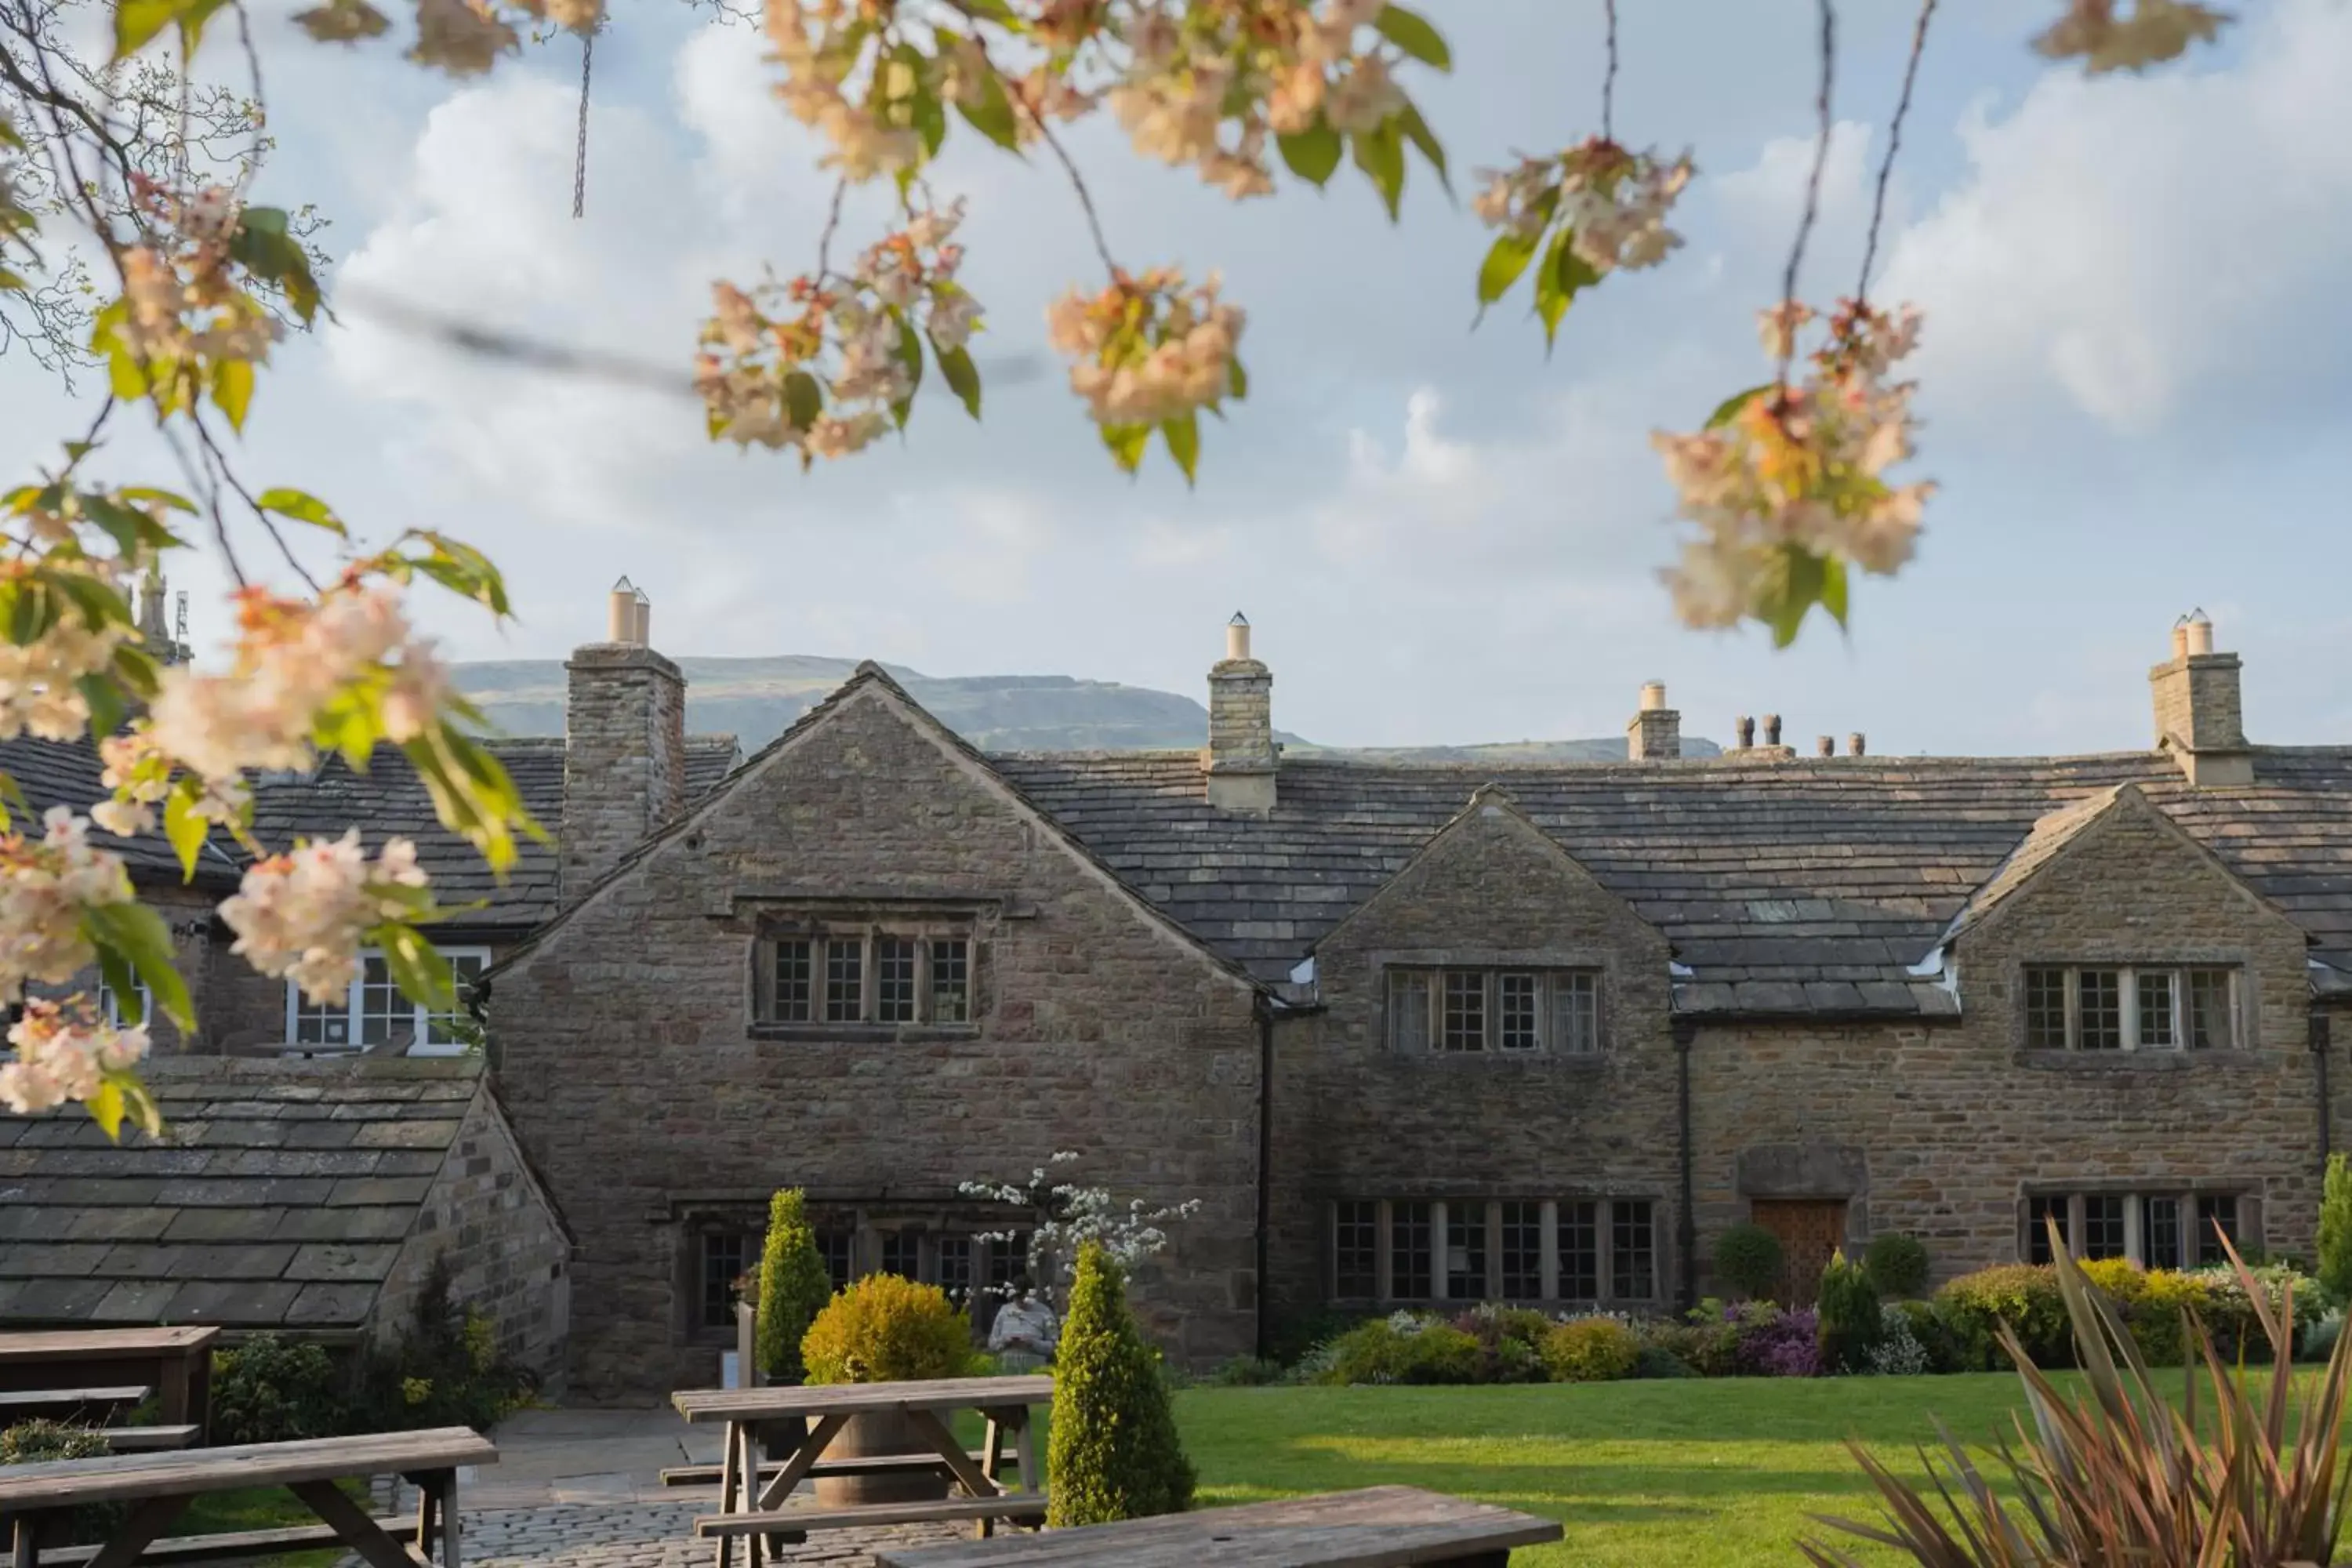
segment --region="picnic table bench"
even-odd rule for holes
[[[182,1452],[122,1454],[0,1468],[0,1522],[11,1547],[10,1568],[126,1568],[134,1563],[210,1561],[324,1546],[345,1545],[373,1568],[411,1568],[432,1562],[432,1546],[438,1540],[443,1568],[457,1568],[459,1553],[457,1473],[459,1467],[496,1463],[497,1448],[468,1427],[226,1447]],[[321,1521],[317,1526],[159,1540],[159,1536],[198,1496],[272,1485],[286,1488]],[[336,1483],[388,1472],[400,1473],[418,1488],[421,1501],[415,1520],[374,1520]],[[50,1522],[82,1506],[103,1502],[129,1503],[129,1513],[107,1542],[93,1547],[51,1546]],[[394,1538],[414,1529],[414,1550]]]
[[[211,1356],[221,1330],[215,1326],[0,1332],[0,1394],[68,1388],[99,1388],[141,1384],[152,1391],[158,1403],[157,1420],[165,1425],[195,1426],[199,1439],[207,1425]]]
[[[1023,1537],[924,1547],[879,1546],[873,1552],[877,1568],[1079,1568],[1083,1565],[1117,1564],[1123,1568],[1504,1568],[1514,1547],[1559,1541],[1565,1532],[1558,1521],[1402,1485],[1381,1487],[1055,1531]]]
[[[678,1392],[672,1402],[687,1421],[726,1423],[719,1513],[696,1520],[697,1535],[717,1540],[717,1568],[730,1568],[734,1541],[744,1541],[746,1568],[757,1568],[777,1542],[799,1543],[811,1531],[923,1521],[970,1521],[984,1537],[995,1520],[1041,1521],[1046,1509],[1029,1407],[1052,1400],[1053,1378],[1043,1374],[863,1384],[782,1386]],[[944,1471],[964,1493],[940,1500],[812,1509],[783,1506],[797,1486],[825,1463],[836,1473],[892,1468],[929,1468]],[[885,1458],[902,1462],[887,1465],[822,1459],[825,1449],[853,1415],[901,1412],[933,1453]],[[969,1408],[984,1417],[984,1441],[977,1456],[956,1439],[945,1417]],[[802,1423],[802,1436],[780,1462],[761,1464],[759,1435]],[[1006,1441],[1012,1444],[1020,1485],[1009,1488],[1001,1478]]]
[[[0,1426],[35,1418],[63,1420],[77,1416],[96,1418],[84,1424],[97,1425],[146,1399],[152,1391],[147,1385],[134,1385],[0,1390]]]

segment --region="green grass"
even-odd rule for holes
[[[183,1536],[250,1531],[319,1523],[316,1515],[284,1488],[267,1487],[209,1494],[195,1499],[165,1532],[171,1536]],[[264,1560],[273,1568],[330,1568],[345,1554],[340,1547],[273,1555]],[[368,1500],[364,1486],[347,1480],[342,1489],[365,1507]]]
[[[1192,1389],[1178,1395],[1179,1426],[1201,1475],[1202,1507],[1381,1484],[1410,1484],[1561,1520],[1565,1542],[1516,1553],[1514,1568],[1651,1568],[1801,1562],[1793,1544],[1806,1533],[1828,1534],[1807,1516],[1822,1512],[1874,1519],[1872,1497],[1843,1441],[1853,1436],[1916,1475],[1915,1444],[1934,1440],[1934,1415],[1966,1440],[1991,1440],[2011,1431],[2007,1414],[2020,1405],[2020,1381],[2010,1373],[1944,1377],[1690,1380],[1496,1387]]]

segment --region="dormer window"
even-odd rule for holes
[[[761,1024],[856,1030],[931,1026],[963,1027],[973,1023],[971,991],[974,943],[968,921],[897,922],[876,928],[801,928],[778,931],[756,942],[755,1018]]]
[[[2150,965],[2030,965],[2024,972],[2025,1047],[2036,1051],[2224,1050],[2240,1048],[2239,971],[2231,967]]]
[[[1389,1032],[1391,1048],[1409,1053],[1592,1054],[1601,1048],[1598,970],[1481,968],[1391,968],[1389,976]]]

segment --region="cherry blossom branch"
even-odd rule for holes
[[[1075,163],[1040,113],[1030,110],[1028,118],[1062,165],[1072,185],[1087,223],[1093,242],[1099,258],[1115,283],[1121,269],[1113,258],[1094,202],[1089,190]]]
[[[1833,129],[1832,115],[1835,49],[1835,16],[1832,0],[1819,0],[1821,68],[1817,99],[1818,137],[1814,158],[1808,179],[1801,219],[1784,273],[1781,310],[1790,326],[1781,340],[1777,382],[1785,395],[1792,359],[1798,279],[1810,234],[1817,218],[1820,190]]]
[[[1613,142],[1613,89],[1619,65],[1617,9],[1615,0],[1604,0],[1606,62],[1601,97],[1601,133],[1603,140]]]
[[[315,595],[323,593],[321,585],[289,545],[276,520],[236,476],[215,436],[199,411],[191,416],[204,450],[208,453],[219,478],[243,502],[277,547],[282,558]]]
[[[816,263],[816,277],[821,280],[827,275],[829,268],[829,249],[839,226],[848,181],[845,176],[837,181],[831,198],[827,218],[818,243]]]
[[[1913,34],[1908,59],[1896,106],[1891,121],[1888,144],[1878,172],[1865,247],[1854,294],[1857,304],[1866,302],[1869,282],[1879,240],[1891,173],[1900,146],[1904,124],[1909,110],[1927,36],[1938,0],[1924,0]]]

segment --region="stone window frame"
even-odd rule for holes
[[[2245,963],[2240,957],[2042,961],[2021,963],[2017,980],[2019,1049],[2031,1058],[2046,1060],[2065,1058],[2113,1061],[2119,1058],[2200,1058],[2248,1052],[2252,1038],[2251,986]],[[2085,972],[2113,972],[2117,980],[2116,1047],[2083,1045],[2081,975]],[[2196,977],[2215,974],[2224,977],[2228,992],[2223,1009],[2230,1037],[2222,1045],[2194,1046]],[[2141,1043],[2142,980],[2159,974],[2170,977],[2168,1006],[2175,1037],[2170,1044]],[[2032,1001],[2038,980],[2054,974],[2060,977],[2063,1046],[2037,1037]]]
[[[769,911],[761,915],[751,942],[746,1026],[755,1038],[958,1038],[977,1035],[984,1010],[982,989],[988,956],[979,910],[925,908],[918,910],[834,912]],[[775,994],[779,948],[787,942],[810,943],[808,1017],[777,1017]],[[827,1020],[827,952],[835,943],[856,943],[860,997],[856,1020]],[[906,941],[914,944],[911,1019],[879,1018],[885,985],[881,943]],[[939,947],[950,942],[961,944],[961,1017],[940,1019]]]
[[[1517,1193],[1507,1196],[1433,1198],[1412,1197],[1332,1199],[1324,1205],[1323,1269],[1326,1300],[1334,1307],[1457,1307],[1481,1300],[1548,1307],[1584,1306],[1626,1310],[1657,1309],[1665,1303],[1667,1203],[1658,1194],[1620,1190],[1612,1193],[1570,1193],[1545,1199]],[[1539,1293],[1531,1297],[1505,1295],[1503,1226],[1506,1205],[1534,1205],[1538,1209]],[[1593,1205],[1596,1294],[1560,1294],[1560,1212],[1570,1205]],[[1427,1212],[1426,1234],[1429,1251],[1415,1271],[1429,1279],[1429,1294],[1397,1295],[1392,1286],[1400,1268],[1394,1252],[1399,1208]],[[1458,1209],[1475,1209],[1483,1240],[1484,1289],[1474,1295],[1453,1295],[1450,1283],[1464,1272],[1453,1267]],[[1360,1236],[1369,1216],[1375,1251],[1371,1295],[1340,1293],[1340,1249],[1343,1232]],[[1647,1209],[1647,1239],[1648,1269],[1639,1281],[1617,1279],[1619,1218],[1631,1218],[1635,1208]]]
[[[2242,1253],[2261,1247],[2263,1204],[2260,1190],[2242,1181],[2198,1181],[2172,1178],[2133,1181],[2035,1184],[2022,1191],[2017,1207],[2017,1258],[2023,1263],[2047,1262],[2047,1239],[2039,1219],[2046,1205],[2056,1205],[2063,1215],[2063,1231],[2069,1253],[2080,1259],[2122,1256],[2148,1268],[2197,1268],[2227,1261],[2216,1244],[2206,1241],[2206,1205],[2225,1202],[2231,1205],[2231,1239]],[[2120,1202],[2123,1233],[2121,1251],[2092,1250],[2089,1205]],[[2148,1246],[2153,1221],[2152,1204],[2175,1204],[2173,1234],[2179,1249],[2170,1258],[2151,1258]]]
[[[1588,959],[1564,960],[1556,954],[1383,954],[1375,959],[1381,1037],[1388,1052],[1424,1059],[1542,1059],[1571,1063],[1596,1061],[1608,1051],[1610,1031],[1606,964]],[[1507,978],[1535,977],[1540,998],[1534,1016],[1538,1038],[1533,1046],[1507,1047],[1499,1039],[1505,1028]],[[1475,974],[1480,979],[1476,999],[1480,1037],[1478,1045],[1448,1045],[1450,1020],[1463,1010],[1448,994],[1460,992],[1459,980]],[[1570,997],[1580,990],[1589,999],[1582,1010],[1589,1018],[1590,1044],[1563,1048],[1559,1026]],[[1425,1015],[1423,1032],[1416,1037],[1408,1032],[1410,1011],[1404,998],[1418,982]]]
[[[369,1048],[362,1040],[364,1030],[363,994],[368,987],[367,962],[384,960],[383,949],[364,946],[357,954],[359,964],[340,1011],[343,1039],[305,1040],[299,1037],[305,1013],[320,1018],[330,1033],[338,1018],[332,1005],[312,1005],[294,980],[285,981],[284,1038],[287,1045],[313,1052],[362,1054]],[[432,1039],[432,1025],[436,1018],[460,1016],[465,1010],[469,981],[459,977],[457,1012],[436,1015],[406,996],[398,997],[410,1013],[409,1044],[403,1055],[419,1058],[453,1057],[465,1055],[468,1047],[461,1041]],[[454,967],[470,963],[476,979],[494,963],[493,950],[485,944],[450,944],[436,949]]]

